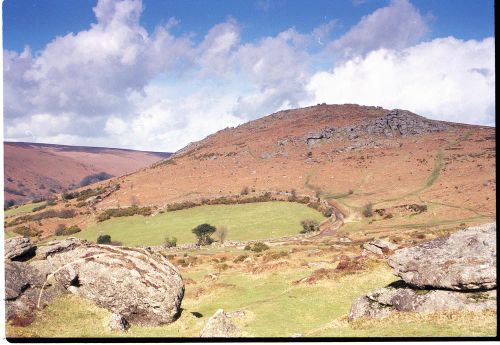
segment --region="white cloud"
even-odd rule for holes
[[[495,67],[494,38],[488,38],[481,41],[464,41],[449,37],[426,42],[403,50],[390,50],[382,49],[371,52],[364,58],[358,57],[338,65],[330,72],[319,72],[312,77],[307,88],[314,95],[313,99],[302,103],[302,105],[321,103],[356,103],[368,105],[377,105],[389,108],[404,108],[430,118],[458,122],[493,125],[495,116]]]
[[[427,31],[426,19],[406,0],[397,0],[365,17],[337,41],[328,42],[331,31],[336,27],[337,20],[321,23],[309,33],[301,33],[292,27],[274,36],[266,36],[250,42],[242,42],[241,25],[233,18],[213,26],[197,45],[187,36],[174,36],[170,31],[171,27],[179,24],[175,19],[149,33],[140,24],[141,0],[99,0],[94,9],[97,21],[86,30],[56,38],[37,54],[32,54],[28,48],[21,53],[4,51],[5,136],[7,140],[17,140],[172,151],[225,127],[232,126],[283,109],[318,103],[358,103],[406,108],[421,114],[451,120],[492,124],[494,111],[494,39],[465,42],[450,38],[415,45]],[[343,57],[331,71],[325,71],[326,66],[332,66],[332,57]]]
[[[357,55],[363,55],[371,51],[382,48],[395,49],[399,49],[407,47],[420,41],[429,30],[425,19],[415,7],[407,0],[392,0],[389,6],[378,9],[372,13],[362,18],[359,23],[354,26],[345,34],[331,44],[330,50],[337,53],[339,52],[346,57],[353,57]]]

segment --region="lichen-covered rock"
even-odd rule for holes
[[[5,261],[5,296],[6,320],[21,316],[32,315],[37,306],[44,306],[49,303],[55,298],[65,293],[65,289],[57,283],[49,282],[44,285],[45,281],[45,276],[34,267],[24,262],[10,261]],[[40,292],[43,285],[44,287],[44,292],[41,296]]]
[[[5,240],[5,253],[4,255],[6,259],[15,260],[22,260],[23,258],[27,258],[35,254],[36,246],[32,244],[28,237],[16,236]]]
[[[81,245],[82,244],[82,240],[75,238],[66,238],[68,239],[52,241],[41,247],[37,249],[36,257],[39,259],[45,259],[50,255],[55,253],[67,251]]]
[[[399,247],[395,244],[384,240],[377,239],[363,244],[363,249],[368,253],[372,253],[378,255],[382,255],[387,254]]]
[[[116,313],[113,313],[110,319],[108,326],[111,330],[116,331],[123,332],[127,331],[130,327],[130,325],[126,319],[122,316]]]
[[[46,261],[53,270],[49,275],[54,277],[57,282],[73,293],[91,300],[97,304],[125,318],[128,322],[143,325],[157,325],[169,323],[176,319],[184,293],[184,284],[178,270],[163,256],[142,249],[97,245],[75,239],[51,243],[48,249],[41,248]],[[48,265],[44,263],[43,267],[46,273]]]
[[[5,300],[12,300],[17,298],[29,287],[43,284],[44,279],[37,270],[27,264],[23,262],[17,262],[5,261]]]
[[[496,290],[492,290],[484,292],[463,292],[440,290],[418,290],[407,287],[393,288],[395,287],[388,287],[377,289],[355,300],[352,305],[348,317],[350,321],[361,317],[380,318],[386,317],[397,311],[409,312],[432,313],[432,312],[456,310],[478,312],[486,310],[496,310]]]
[[[230,319],[223,309],[219,309],[206,323],[201,332],[199,337],[210,338],[220,338],[237,337],[239,333],[239,329]]]
[[[398,250],[388,260],[389,265],[394,269],[394,273],[402,278],[405,282],[414,287],[421,288],[431,287],[435,288],[457,290],[471,290],[492,289],[496,287],[496,223],[492,223],[465,229],[457,232],[447,237],[440,238],[411,247]]]

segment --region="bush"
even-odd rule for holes
[[[176,247],[177,243],[177,238],[175,237],[170,238],[169,236],[166,236],[164,240],[163,246],[166,248]]]
[[[80,181],[79,186],[82,187],[86,186],[90,184],[98,182],[109,179],[110,178],[114,176],[104,172],[100,172],[100,173],[89,175],[85,177]]]
[[[43,204],[45,205],[36,206],[38,207],[33,208],[32,212],[36,212],[44,209],[47,207],[47,204]]]
[[[97,221],[100,222],[107,220],[113,217],[124,217],[136,215],[140,215],[147,216],[151,215],[153,211],[151,207],[143,207],[141,208],[137,206],[133,206],[126,208],[115,208],[106,210],[97,217]]]
[[[333,214],[333,210],[332,208],[328,208],[326,209],[322,212],[323,215],[328,218],[332,216]]]
[[[373,216],[373,207],[372,203],[368,203],[364,205],[362,213],[364,217],[368,218]]]
[[[86,206],[86,202],[84,201],[79,201],[76,205],[77,208],[80,208]]]
[[[205,224],[198,225],[198,226],[193,229],[192,228],[192,233],[195,234],[198,239],[198,244],[201,245],[208,245],[212,243],[213,241],[210,237],[210,235],[214,233],[217,229],[213,226],[205,223]]]
[[[269,245],[268,247],[265,243],[260,242],[256,242],[251,245],[250,244],[245,247],[245,250],[252,250],[250,251],[256,252],[258,253],[269,249]],[[247,248],[248,246],[248,249]]]
[[[97,240],[97,244],[111,244],[111,236],[106,234],[102,234],[98,236]]]
[[[319,224],[317,221],[310,219],[306,219],[301,221],[301,225],[303,229],[299,232],[303,234],[305,233],[314,232],[319,230]]]
[[[248,255],[243,254],[241,255],[240,255],[233,260],[234,264],[235,263],[243,262],[247,257],[248,259]]]
[[[247,187],[245,187],[241,190],[240,195],[248,195],[249,193],[249,188]]]
[[[10,208],[15,205],[15,200],[11,199],[10,200],[6,200],[4,203],[4,210],[6,210]]]
[[[36,229],[26,226],[21,226],[16,228],[12,231],[15,233],[26,237],[35,237],[39,235],[38,229],[37,231]]]

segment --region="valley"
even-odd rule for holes
[[[349,104],[319,106],[281,111],[234,128],[228,128],[189,145],[167,158],[139,170],[58,194],[56,200],[24,205],[5,212],[5,235],[11,239],[19,235],[27,236],[40,248],[55,246],[53,258],[72,250],[78,250],[131,247],[168,260],[180,271],[185,287],[179,318],[170,324],[153,326],[132,323],[126,333],[111,331],[107,325],[112,313],[77,294],[61,294],[26,323],[15,319],[6,326],[10,337],[104,337],[114,336],[199,337],[211,316],[222,308],[244,337],[285,337],[462,336],[466,335],[491,336],[496,334],[496,311],[472,312],[464,310],[435,311],[431,313],[406,312],[382,318],[347,320],[351,305],[356,298],[398,281],[386,262],[395,250],[414,246],[449,235],[468,227],[496,221],[496,141],[495,128],[429,120],[405,110],[394,110]],[[202,245],[191,230],[204,222],[226,231],[223,239],[214,232],[211,244]],[[36,256],[27,260],[28,264],[44,267],[43,260],[37,250]],[[114,246],[95,244],[102,235],[108,235]],[[305,220],[313,221],[314,229],[303,234]],[[62,234],[56,231],[77,226],[78,232]],[[377,240],[390,245],[372,249]],[[68,238],[82,239],[89,242],[71,242]]]

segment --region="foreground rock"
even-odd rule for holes
[[[119,329],[130,323],[142,325],[159,325],[169,323],[176,319],[184,293],[184,284],[178,270],[162,256],[142,249],[97,245],[73,238],[61,241],[55,241],[37,250],[36,260],[29,264],[20,268],[26,271],[23,278],[31,281],[27,283],[36,296],[30,299],[29,305],[38,304],[38,296],[42,300],[51,292],[51,288],[57,286],[64,292],[70,292],[92,301],[116,314],[110,325]],[[16,282],[17,270],[13,269],[6,271],[6,280]],[[16,294],[22,281],[9,287],[9,296]],[[45,280],[51,284],[43,286]],[[36,285],[30,282],[36,278]]]
[[[496,244],[495,240],[496,224],[488,224],[462,230],[452,235],[431,241],[412,247],[399,250],[388,259],[390,266],[394,268],[394,273],[400,276],[403,280],[394,283],[387,287],[375,290],[355,300],[348,315],[349,320],[365,317],[382,318],[399,311],[427,313],[441,311],[457,310],[479,312],[486,310],[496,310],[496,278]]]
[[[5,259],[16,260],[23,260],[24,258],[28,258],[34,255],[36,248],[36,246],[31,243],[28,237],[17,236],[5,240]]]
[[[219,309],[206,323],[200,334],[200,337],[209,338],[219,338],[238,337],[240,329],[230,319],[223,309]]]
[[[361,317],[382,318],[399,311],[428,313],[440,311],[445,311],[456,310],[478,312],[486,310],[496,310],[496,290],[492,290],[484,292],[471,292],[467,293],[461,292],[441,290],[417,290],[409,288],[398,288],[388,287],[375,290],[366,295],[361,297],[354,301],[348,316],[349,320],[357,319]]]
[[[388,261],[389,265],[394,269],[394,273],[399,276],[409,285],[419,288],[427,287],[457,290],[469,290],[492,289],[496,287],[496,223],[465,229],[446,237],[423,243],[414,247],[398,250]]]

